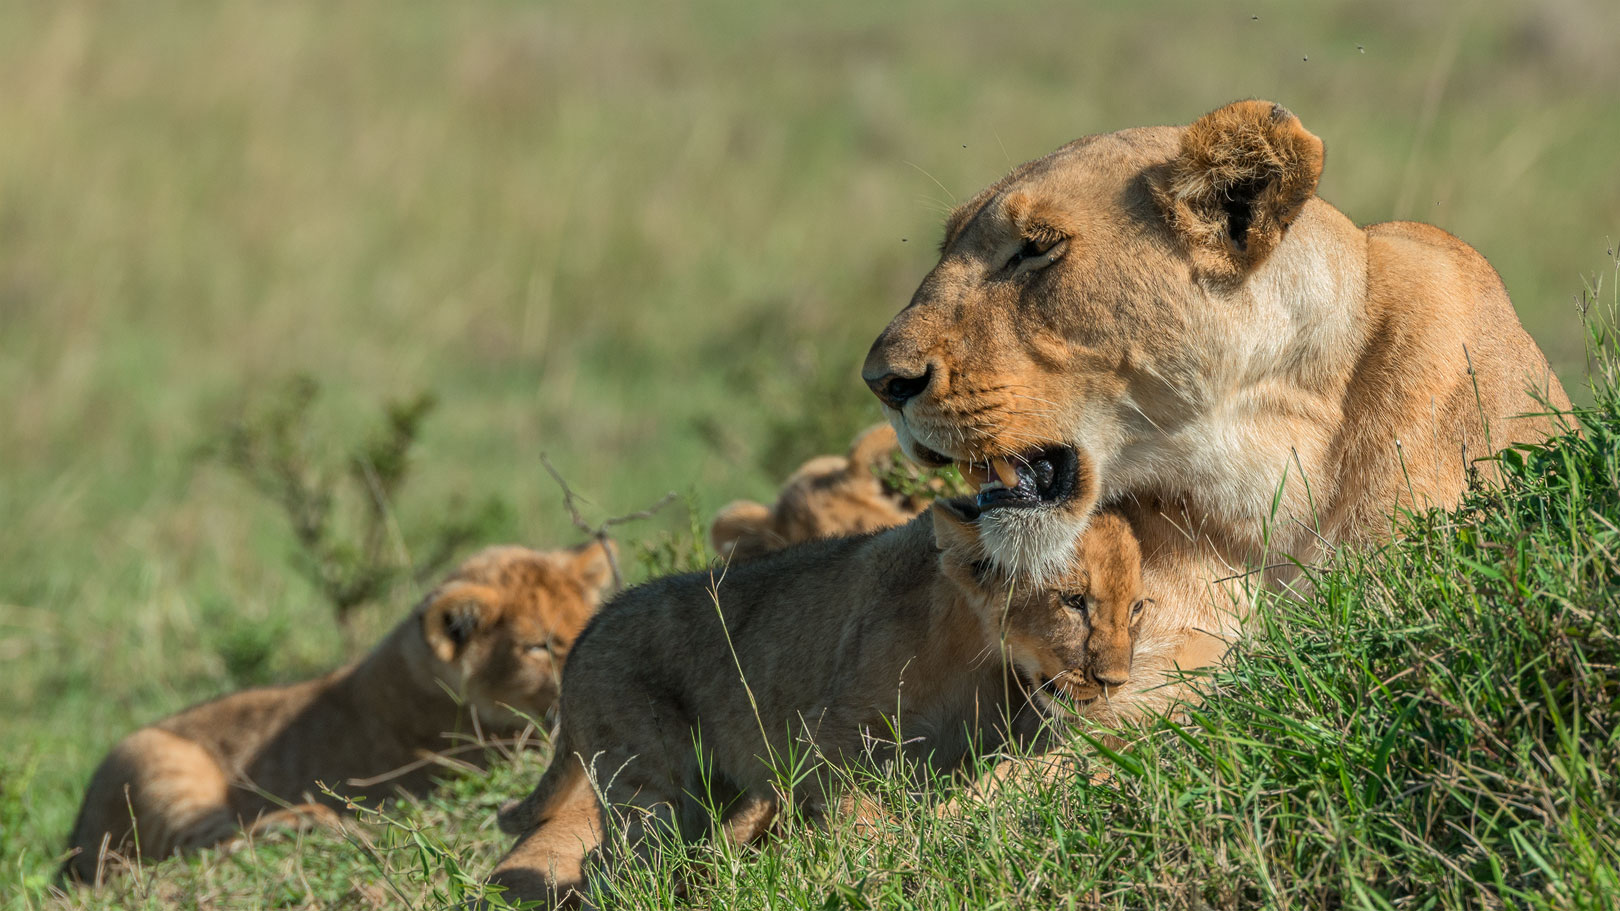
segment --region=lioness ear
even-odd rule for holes
[[[976,524],[980,511],[973,497],[938,498],[932,504],[932,514],[936,546],[942,551],[957,551],[959,557],[968,562],[976,560],[980,554],[981,538]]]
[[[880,462],[897,452],[899,445],[896,433],[892,426],[886,423],[881,423],[868,428],[856,437],[851,446],[848,456],[850,475],[872,474]]]
[[[573,549],[571,553],[571,569],[581,581],[589,595],[599,600],[613,584],[613,561],[618,555],[617,545],[611,540],[589,542]]]
[[[453,662],[476,634],[494,621],[499,602],[499,595],[489,587],[470,583],[458,582],[447,585],[430,595],[430,602],[422,617],[422,634],[434,656],[444,663]]]
[[[1220,279],[1240,280],[1261,264],[1280,243],[1288,227],[1314,193],[1323,168],[1324,145],[1287,109],[1270,102],[1249,100],[1229,104],[1197,120],[1184,133],[1178,155],[1153,182],[1154,193],[1173,229],[1181,236],[1200,266]]]
[[[729,557],[742,539],[755,536],[764,537],[772,534],[772,511],[764,505],[753,501],[740,500],[732,502],[721,509],[711,524],[710,539],[716,553],[723,557]]]

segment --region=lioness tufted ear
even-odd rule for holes
[[[967,562],[972,562],[983,556],[980,532],[976,524],[981,512],[972,496],[935,499],[932,510],[935,544],[941,551],[954,552],[956,556]]]
[[[446,664],[454,661],[475,635],[493,623],[499,610],[500,598],[498,593],[488,586],[463,582],[452,582],[429,595],[430,602],[422,616],[422,634],[434,656]]]
[[[1232,103],[1196,120],[1184,133],[1178,155],[1153,181],[1153,192],[1173,229],[1182,237],[1200,267],[1219,279],[1240,280],[1263,262],[1280,243],[1288,227],[1314,193],[1323,168],[1324,145],[1287,109],[1270,102],[1252,100]]]
[[[581,581],[588,595],[599,600],[614,583],[613,562],[618,556],[618,546],[610,540],[588,542],[575,548],[570,552],[571,570]]]
[[[744,539],[757,539],[762,543],[768,541],[774,534],[772,511],[766,506],[755,501],[739,500],[728,504],[720,510],[711,524],[710,539],[716,553],[723,558],[740,559],[758,549],[747,545]]]

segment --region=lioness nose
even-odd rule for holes
[[[877,377],[862,376],[870,388],[884,403],[897,410],[902,408],[906,402],[925,391],[930,383],[933,373],[932,366],[927,366],[919,376],[904,376],[897,373],[886,373]]]

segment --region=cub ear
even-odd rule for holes
[[[860,433],[853,441],[848,456],[849,465],[848,472],[853,475],[874,474],[874,469],[886,459],[892,460],[893,456],[898,452],[899,444],[895,430],[887,422],[869,427]]]
[[[616,543],[610,540],[594,540],[574,548],[570,551],[571,570],[580,579],[588,594],[600,600],[614,583],[613,564],[619,553]]]
[[[719,511],[711,524],[710,539],[716,553],[722,557],[730,557],[743,539],[752,537],[767,538],[773,535],[773,515],[771,509],[755,501],[739,500],[728,504]]]
[[[429,604],[421,616],[422,634],[431,651],[438,660],[447,663],[455,661],[473,637],[493,623],[498,610],[499,596],[494,590],[486,586],[456,581],[441,588],[429,596]]]
[[[931,506],[936,546],[943,552],[954,552],[966,562],[972,562],[982,556],[980,532],[976,524],[981,512],[972,496],[936,499]]]
[[[1238,101],[1209,113],[1186,129],[1177,157],[1153,180],[1153,191],[1170,224],[1187,245],[1200,267],[1218,277],[1238,282],[1264,261],[1281,241],[1289,225],[1314,193],[1324,164],[1323,142],[1304,128],[1298,118],[1281,106],[1268,101]]]

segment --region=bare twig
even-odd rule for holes
[[[608,530],[614,526],[650,518],[677,498],[677,492],[671,491],[649,507],[636,512],[606,518],[593,528],[579,510],[576,501],[580,499],[543,452],[539,458],[543,466],[560,487],[564,497],[564,505],[574,526],[601,545],[608,558],[616,592],[624,588],[624,580],[615,552],[606,545],[611,538]]]

